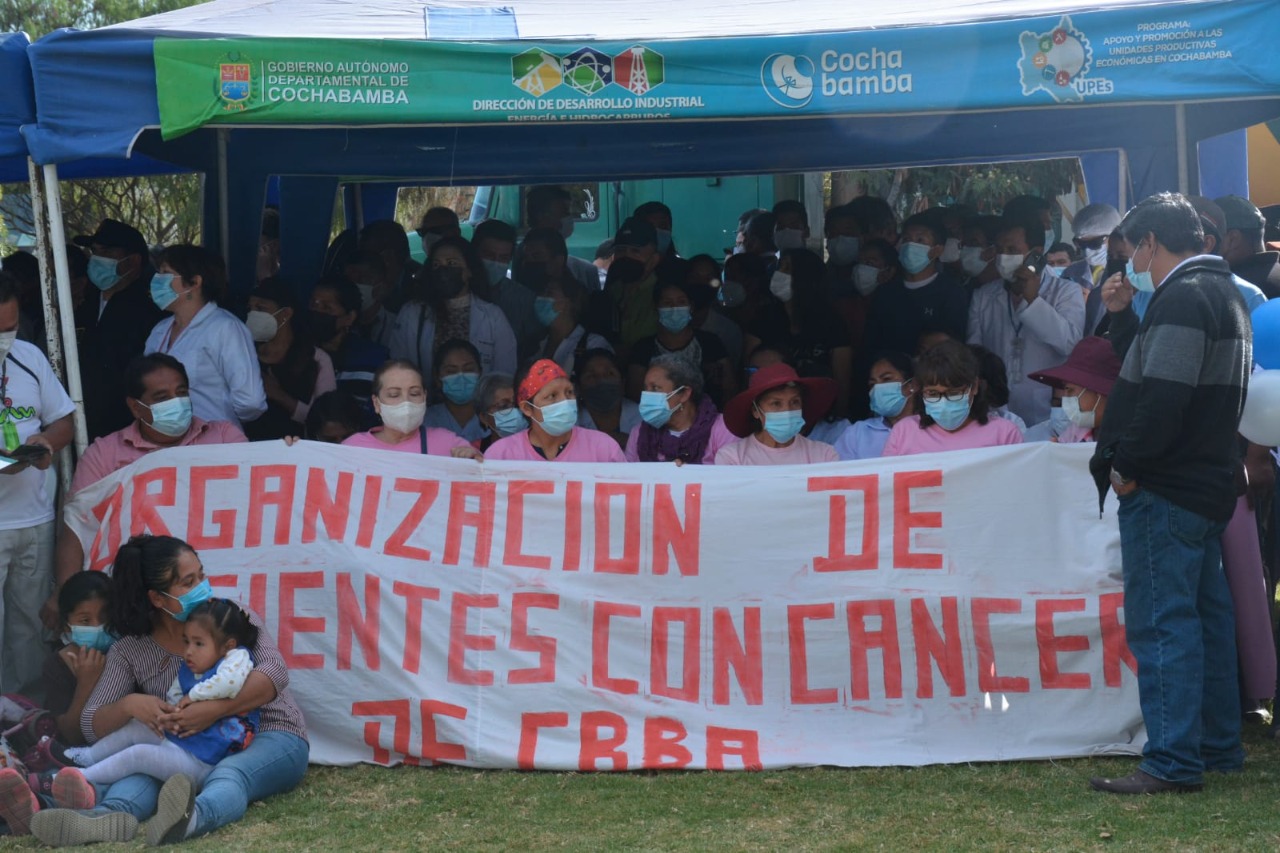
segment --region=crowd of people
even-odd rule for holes
[[[1089,443],[1114,433],[1103,468],[1142,482],[1154,469],[1115,451],[1117,437],[1153,407],[1130,399],[1152,363],[1131,351],[1174,301],[1155,295],[1155,284],[1175,277],[1167,257],[1209,259],[1245,312],[1280,293],[1280,255],[1265,248],[1263,215],[1245,199],[1160,196],[1128,212],[1093,203],[1074,214],[1070,241],[1058,240],[1053,205],[1032,195],[1009,199],[998,216],[957,206],[918,211],[900,222],[886,201],[866,195],[825,211],[823,240],[811,235],[809,210],[793,199],[742,214],[732,255],[682,257],[673,212],[659,201],[641,204],[589,263],[569,254],[570,196],[562,187],[538,187],[527,193],[523,236],[513,223],[485,220],[468,240],[454,211],[433,207],[420,220],[426,264],[412,261],[405,231],[391,220],[344,233],[329,247],[323,276],[309,287],[280,278],[268,257],[246,297],[233,297],[223,257],[203,247],[175,244],[153,255],[137,229],[110,219],[76,242],[71,268],[90,446],[77,465],[72,494],[156,450],[179,446],[302,438],[365,448],[483,460],[741,465],[815,464],[1045,441]],[[3,585],[0,691],[40,698],[53,746],[34,739],[37,773],[0,770],[0,814],[11,832],[34,831],[46,844],[125,839],[151,814],[155,844],[197,835],[239,818],[248,801],[294,786],[306,762],[305,729],[282,662],[255,615],[209,598],[197,553],[178,540],[142,536],[122,548],[111,584],[86,579],[80,542],[56,517],[43,468],[72,440],[72,404],[40,350],[41,316],[24,263],[6,259],[0,278],[0,424],[7,469],[0,469],[0,579]],[[1245,447],[1229,425],[1244,463],[1239,476],[1268,543],[1275,464],[1267,448]],[[222,737],[203,753],[179,736],[215,724]],[[1147,203],[1174,211],[1175,227],[1148,215]],[[1168,414],[1161,440],[1179,440],[1177,413]],[[1158,339],[1178,362],[1176,333]],[[1252,710],[1270,696],[1240,696]],[[63,638],[50,654],[45,630]],[[1183,406],[1191,396],[1162,388]]]

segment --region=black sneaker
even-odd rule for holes
[[[30,826],[31,834],[45,845],[52,847],[80,846],[92,843],[114,842],[119,843],[132,840],[137,832],[138,822],[134,816],[125,812],[106,812],[85,814],[67,809],[46,809],[32,815]]]
[[[185,838],[188,825],[194,811],[195,795],[195,788],[190,778],[181,774],[172,777],[165,782],[159,793],[157,812],[147,824],[147,845],[152,847],[178,843]]]

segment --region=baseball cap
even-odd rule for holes
[[[657,246],[657,235],[655,227],[645,220],[632,217],[626,220],[616,234],[614,241],[615,247],[622,246],[639,247],[649,245]]]
[[[1224,212],[1227,229],[1254,230],[1262,230],[1265,226],[1265,219],[1259,209],[1249,200],[1236,195],[1226,195],[1215,200]]]
[[[74,237],[73,242],[80,246],[88,248],[95,244],[111,248],[116,248],[140,255],[145,261],[148,256],[148,246],[138,230],[117,220],[108,218],[103,220],[94,234]]]

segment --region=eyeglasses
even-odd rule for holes
[[[959,390],[949,390],[945,393],[941,393],[930,391],[924,391],[921,396],[926,403],[936,403],[941,402],[944,398],[948,401],[953,402],[958,402],[962,401],[968,397],[970,392],[970,388],[966,388]]]
[[[1108,239],[1105,235],[1092,238],[1073,238],[1073,243],[1079,248],[1089,250],[1095,250],[1101,247]]]

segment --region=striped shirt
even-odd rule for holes
[[[182,657],[167,651],[148,636],[124,636],[112,645],[102,674],[81,715],[81,730],[89,744],[99,739],[93,729],[93,719],[99,708],[116,702],[133,693],[143,693],[164,699],[178,673]],[[255,669],[270,678],[278,692],[275,699],[260,708],[259,731],[285,731],[306,739],[306,728],[303,713],[288,690],[289,674],[281,654],[257,614],[247,610],[252,624],[259,628],[259,639],[253,650]]]

